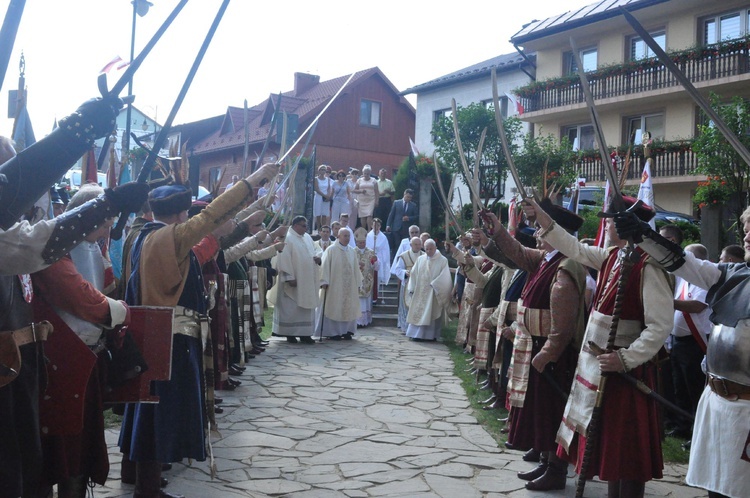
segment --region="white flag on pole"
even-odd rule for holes
[[[652,182],[651,173],[651,158],[647,158],[643,169],[638,195],[638,199],[643,201],[646,204],[655,209],[655,202]],[[649,223],[652,229],[656,230],[656,226],[653,218]]]

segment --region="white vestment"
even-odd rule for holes
[[[357,257],[353,249],[336,242],[333,246],[329,247],[323,255],[320,284],[328,284],[328,289],[321,289],[321,302],[325,302],[325,310],[320,312],[323,314],[322,332],[324,336],[333,336],[356,332],[356,322],[360,315],[359,288],[362,284],[362,278]],[[315,334],[320,335],[319,329]]]
[[[278,272],[275,296],[275,304],[273,322],[273,334],[281,336],[312,336],[314,327],[315,310],[319,304],[318,265],[312,260],[316,253],[312,239],[308,233],[300,235],[290,228],[285,239],[286,244],[282,252],[276,257],[276,264]],[[286,282],[296,280],[296,288]]]
[[[408,279],[406,273],[408,270],[410,272],[416,261],[424,253],[421,251],[413,252],[409,246],[408,249],[402,252],[397,255],[390,273],[394,275],[401,281],[399,294],[398,315],[398,327],[406,333],[407,327],[406,317],[407,318],[408,309],[405,303],[405,295],[407,288]]]
[[[391,267],[392,268],[391,273],[398,276],[393,268],[396,266],[400,255],[404,252],[411,250],[410,243],[411,238],[407,237],[402,239],[398,248],[395,253],[395,255]]]
[[[378,259],[377,267],[379,283],[386,285],[390,279],[390,247],[386,236],[381,230],[375,238],[374,230],[372,230],[367,234],[366,247],[374,250]]]
[[[452,282],[447,259],[437,250],[431,259],[426,253],[419,257],[411,271],[407,286],[407,304],[409,308],[407,319],[408,326],[406,335],[411,338],[426,340],[436,340],[440,333],[445,311],[450,301]]]

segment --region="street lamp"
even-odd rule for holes
[[[137,17],[142,17],[146,15],[153,3],[147,0],[132,0],[133,9],[131,35],[130,58],[130,62],[132,63],[134,56],[135,33],[136,27],[136,21]],[[126,114],[126,128],[122,143],[122,153],[124,158],[129,154],[132,113],[132,102],[128,102]],[[133,77],[131,77],[128,83],[128,97],[132,96]]]

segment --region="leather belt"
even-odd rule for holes
[[[43,321],[38,323],[33,323],[30,325],[20,329],[12,331],[2,331],[0,334],[11,334],[17,346],[20,347],[32,343],[40,341],[46,341],[49,334],[53,332],[54,329],[51,323],[47,321]]]
[[[719,377],[709,373],[708,376],[708,384],[711,390],[718,395],[730,401],[743,400],[750,400],[750,386],[737,383],[730,380]]]

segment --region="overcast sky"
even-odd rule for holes
[[[293,89],[293,72],[309,72],[326,80],[377,65],[400,91],[459,69],[514,50],[508,39],[532,19],[541,19],[589,4],[591,0],[528,0],[516,2],[421,0],[383,0],[372,2],[334,0],[265,2],[246,0],[232,0],[175,121],[175,125],[224,113],[228,105],[242,107],[245,98],[252,107],[272,93]],[[115,56],[129,59],[132,13],[131,0],[27,0],[0,98],[0,134],[10,135],[13,120],[7,119],[8,90],[18,88],[18,61],[23,50],[26,61],[26,83],[29,94],[28,106],[37,139],[50,132],[54,121],[73,111],[81,101],[98,95],[96,83],[99,70]],[[162,124],[166,118],[222,0],[190,0],[134,78],[135,106]],[[151,0],[153,5],[146,16],[137,18],[135,43],[136,55],[176,5],[179,0]],[[4,15],[10,0],[0,0],[0,15]],[[111,72],[110,87],[121,73]]]

